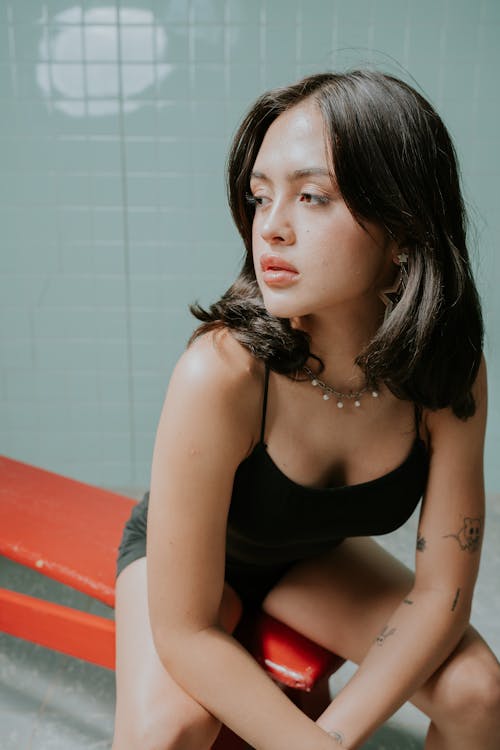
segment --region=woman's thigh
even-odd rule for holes
[[[207,737],[207,748],[211,745],[219,730],[219,722],[183,690],[170,676],[162,664],[154,646],[148,612],[146,566],[146,558],[140,558],[127,566],[117,578],[115,615],[116,623],[116,704],[114,750],[139,747],[143,748],[184,746],[186,737],[193,736],[193,743],[186,742],[191,746],[203,746],[200,737]],[[241,614],[241,605],[235,592],[226,584],[220,612],[221,625],[229,632],[233,631]]]
[[[355,663],[359,664],[395,608],[412,588],[414,580],[413,573],[372,539],[357,538],[347,540],[334,550],[317,558],[298,564],[284,576],[263,602],[264,610],[326,648]],[[494,674],[497,663],[496,657],[472,626],[468,626],[463,638],[450,656],[428,681],[412,696],[412,702],[432,718],[439,715],[441,707],[446,711],[450,704],[450,687],[456,686],[452,692],[456,693],[457,681],[471,674],[471,664],[481,674],[474,683],[484,682],[484,674]]]
[[[328,649],[358,664],[385,623],[389,615],[413,586],[413,573],[372,539],[366,538],[347,539],[338,547],[318,557],[297,564],[289,570],[263,601],[262,608],[269,614],[279,619]]]

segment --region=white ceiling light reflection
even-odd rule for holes
[[[116,25],[116,8],[104,6],[85,10],[82,18],[80,7],[68,8],[51,18],[46,37],[39,42],[40,60],[36,67],[36,76],[39,87],[46,96],[52,98],[53,106],[71,116],[80,117],[85,115],[102,116],[116,113],[121,106],[124,112],[132,112],[141,106],[141,101],[132,98],[154,86],[155,78],[162,81],[170,72],[173,66],[162,63],[152,65],[155,61],[164,59],[167,46],[167,36],[164,28],[156,23],[153,13],[148,10],[129,7],[120,8],[120,26]]]

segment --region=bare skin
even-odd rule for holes
[[[117,579],[115,616],[117,625],[116,656],[116,690],[117,694],[115,728],[112,750],[146,750],[150,748],[173,747],[186,750],[208,748],[213,744],[222,724],[188,695],[168,674],[160,660],[153,642],[147,604],[146,557],[132,563],[123,570]],[[230,586],[226,585],[220,609],[220,625],[229,633],[233,632],[239,620],[242,610],[240,600]]]
[[[356,663],[361,662],[369,646],[399,599],[412,587],[414,574],[372,540],[349,540],[330,554],[297,566],[286,575],[264,601],[263,609],[324,646]],[[220,729],[220,722],[194,700],[170,677],[161,663],[153,643],[146,602],[146,562],[144,558],[128,566],[118,578],[116,607],[117,629],[117,707],[113,750],[147,750],[150,746],[191,750],[211,747]],[[468,733],[468,721],[481,705],[486,709],[499,698],[498,661],[479,634],[470,626],[455,651],[427,682],[412,698],[412,702],[432,720],[425,746],[426,750],[459,750],[473,746],[497,750],[500,720],[495,718],[484,723],[484,739],[478,733],[476,722]],[[231,633],[240,618],[241,608],[237,596],[227,584],[221,609],[221,624]],[[477,678],[477,665],[483,666],[485,677]],[[138,715],[145,719],[141,728],[137,721]]]
[[[299,565],[288,573],[263,602],[263,609],[321,645],[358,664],[362,662],[377,633],[381,633],[395,606],[414,585],[414,574],[371,539],[351,539],[329,554]],[[466,750],[471,747],[489,750],[499,750],[500,716],[494,709],[500,702],[500,671],[498,660],[474,628],[470,625],[453,652],[422,687],[411,697],[411,702],[431,719],[425,750]],[[318,724],[324,723],[324,717],[319,717]],[[419,605],[417,599],[411,606]]]

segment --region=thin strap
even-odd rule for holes
[[[263,403],[262,416],[261,421],[261,425],[260,442],[263,443],[264,441],[264,437],[266,414],[268,393],[269,371],[269,365],[266,361],[265,366],[265,381]]]

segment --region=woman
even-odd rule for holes
[[[202,321],[173,372],[159,424],[153,460],[146,549],[147,497],[135,510],[122,541],[117,584],[117,709],[114,748],[210,748],[223,721],[258,750],[357,748],[407,699],[431,717],[426,750],[497,750],[500,746],[500,677],[498,661],[468,621],[484,526],[482,458],[486,413],[486,374],[482,353],[482,320],[466,249],[463,208],[453,146],[439,117],[424,99],[404,83],[381,73],[360,71],[339,75],[317,75],[259,98],[234,137],[227,173],[232,214],[247,248],[242,272],[231,289],[208,311],[192,308]],[[316,723],[310,720],[285,697],[231,635],[244,606],[257,606],[361,667]],[[409,517],[423,494],[414,575],[369,537],[396,529]]]

